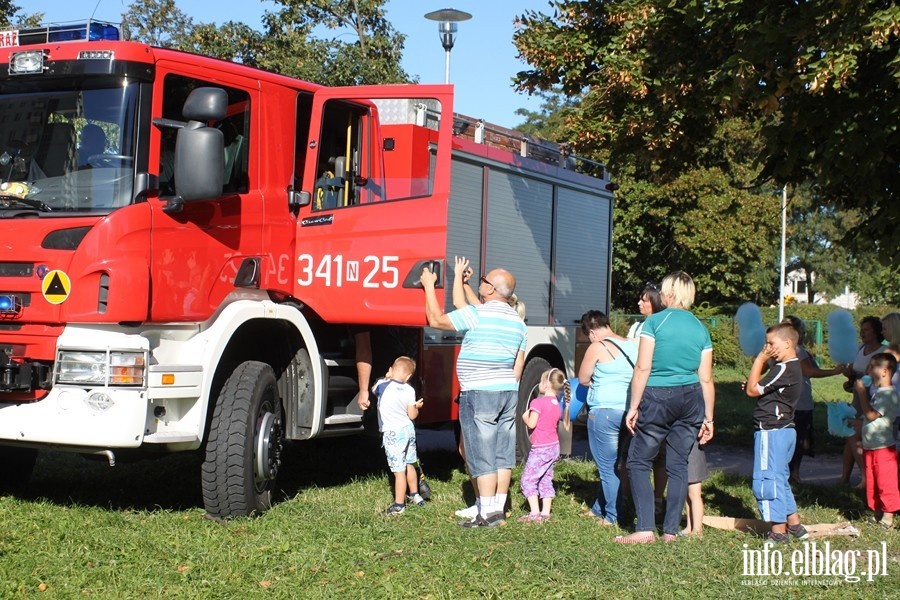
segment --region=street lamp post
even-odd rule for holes
[[[438,22],[440,38],[445,52],[445,78],[444,83],[449,83],[450,61],[450,52],[454,45],[457,29],[457,23],[472,18],[471,14],[455,9],[449,8],[435,11],[425,14],[425,18]]]
[[[782,190],[782,196],[781,215],[782,219],[781,228],[781,249],[780,272],[779,312],[778,321],[781,322],[784,318],[784,303],[785,299],[784,295],[786,262],[786,222],[787,200],[786,184]],[[811,274],[807,274],[808,279]]]

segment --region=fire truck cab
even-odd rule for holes
[[[566,160],[530,157],[522,139],[515,154],[486,138],[510,142],[513,132],[488,129],[453,113],[451,85],[396,85],[328,88],[221,60],[119,40],[114,26],[95,21],[0,33],[0,361],[0,472],[8,484],[27,481],[40,448],[107,456],[200,450],[205,456],[201,476],[205,509],[215,517],[250,515],[268,508],[285,441],[362,432],[368,419],[357,406],[357,339],[367,333],[375,375],[400,353],[419,361],[415,385],[427,401],[419,422],[440,423],[455,418],[456,381],[453,364],[462,337],[426,328],[419,274],[428,266],[447,282],[446,258],[467,255],[477,270],[500,265],[515,273],[528,312],[529,354],[520,396],[527,403],[541,370],[552,365],[574,373],[578,316],[588,308],[608,309],[612,199],[608,179],[572,171]]]

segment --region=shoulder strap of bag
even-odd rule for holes
[[[631,359],[629,357],[619,345],[611,339],[606,338],[601,342],[605,342],[607,341],[614,345],[620,352],[624,357],[631,367],[634,368],[635,366]]]

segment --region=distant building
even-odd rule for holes
[[[808,288],[810,281],[804,269],[797,269],[786,273],[783,293],[786,303],[794,302],[799,303],[808,303]],[[815,292],[814,299],[814,304],[832,304],[850,310],[857,308],[859,300],[858,295],[845,286],[843,293],[832,297],[822,292]],[[814,271],[811,275],[811,282],[814,283],[816,278]]]

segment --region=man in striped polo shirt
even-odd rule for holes
[[[526,339],[526,325],[509,301],[515,289],[515,278],[504,269],[495,269],[480,278],[478,291],[483,303],[470,305],[445,314],[435,292],[436,275],[425,267],[420,279],[425,293],[425,311],[429,326],[442,330],[466,332],[457,361],[457,374],[460,384],[459,417],[468,468],[477,488],[479,512],[475,518],[459,524],[469,528],[492,527],[506,523],[504,509],[509,490],[512,469],[515,465],[515,426],[518,383],[523,370]]]

